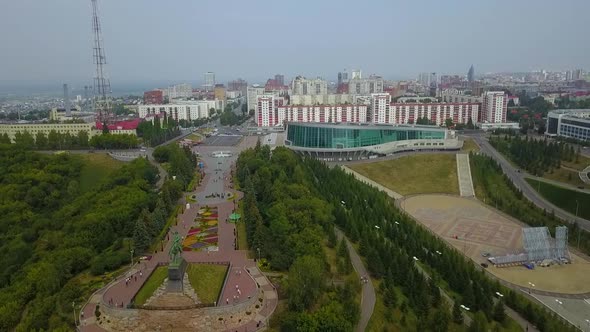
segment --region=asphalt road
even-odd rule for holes
[[[361,312],[360,319],[357,325],[356,331],[362,332],[366,330],[366,327],[372,315],[375,306],[376,296],[374,288],[371,282],[362,283]],[[351,261],[352,264],[359,277],[368,276],[368,273],[360,257],[348,239],[345,238]],[[339,241],[344,236],[343,232],[337,228],[334,228]]]
[[[482,133],[465,135],[473,138],[479,145],[483,154],[490,156],[500,164],[504,172],[510,179],[514,183],[516,187],[520,189],[525,197],[537,206],[550,212],[553,210],[556,216],[571,223],[577,222],[580,227],[590,232],[590,221],[576,216],[566,211],[559,208],[546,200],[525,181],[525,177],[526,173],[518,172],[516,168],[511,165],[502,155],[491,146]]]

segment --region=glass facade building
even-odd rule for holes
[[[546,135],[551,136],[561,136],[568,137],[580,140],[590,140],[590,109],[575,109],[571,110],[556,110],[548,113],[547,122],[547,128]]]
[[[421,126],[362,125],[338,124],[294,123],[287,123],[287,140],[286,144],[294,147],[314,149],[350,149],[359,148],[383,144],[393,142],[411,140],[429,140],[436,139],[438,140],[445,139],[446,130],[442,128]]]

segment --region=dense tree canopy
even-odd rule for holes
[[[72,301],[81,304],[93,289],[83,285],[78,275],[85,270],[96,276],[116,268],[130,261],[129,249],[132,244],[139,250],[144,249],[154,235],[160,231],[180,194],[183,185],[178,181],[166,180],[159,195],[153,190],[158,171],[145,159],[139,158],[114,171],[90,191],[82,192],[79,185],[81,170],[85,163],[79,155],[46,155],[24,150],[14,145],[0,145],[0,205],[0,289],[0,330],[32,331],[37,330],[70,330],[72,325]],[[144,242],[139,241],[137,227],[141,222],[146,231]]]

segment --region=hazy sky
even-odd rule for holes
[[[170,81],[202,81],[204,71],[215,71],[218,82],[240,77],[253,81],[261,81],[279,72],[290,78],[298,74],[336,79],[336,73],[345,68],[361,68],[364,74],[376,73],[388,78],[413,78],[420,72],[456,73],[465,74],[472,63],[478,73],[493,71],[524,71],[542,68],[560,70],[579,68],[590,69],[590,38],[588,34],[589,0],[487,0],[378,1],[366,0],[295,0],[289,1],[267,0],[99,0],[104,42],[108,64],[107,70],[113,85]],[[94,74],[92,60],[91,0],[0,0],[0,81],[47,82],[90,82]]]

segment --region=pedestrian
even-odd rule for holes
[[[229,298],[226,299],[226,304],[229,304]]]
[[[134,278],[135,281],[137,281],[137,275],[135,275]]]
[[[142,271],[140,271],[140,274],[139,272],[140,275],[140,279],[142,276]]]
[[[241,274],[241,270],[237,271],[239,272],[239,276],[241,276],[242,272]]]
[[[236,283],[235,288],[238,289],[238,284],[237,285]]]

